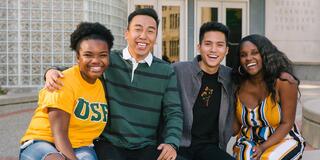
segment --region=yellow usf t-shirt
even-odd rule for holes
[[[73,148],[78,148],[83,146],[87,146],[93,143],[93,139],[97,137],[102,133],[107,121],[108,112],[103,85],[99,79],[93,84],[88,83],[81,77],[79,67],[80,66],[76,65],[63,72],[64,78],[61,79],[64,85],[60,90],[54,92],[50,92],[45,89],[40,90],[39,95],[38,106],[27,130],[21,141],[21,143],[27,140],[45,140],[54,143],[49,121],[47,109],[50,107],[60,109],[70,114],[69,131],[69,138]]]

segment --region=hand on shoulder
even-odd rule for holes
[[[293,76],[290,74],[286,72],[283,72],[277,80],[276,83],[276,87],[281,99],[285,97],[291,100],[296,99],[297,94],[298,90],[299,80],[298,80]],[[282,99],[281,101],[283,101]]]
[[[279,77],[279,80],[284,81],[288,81],[289,83],[298,85],[298,80],[293,76],[289,73],[287,72],[282,72]]]

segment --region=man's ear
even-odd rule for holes
[[[229,51],[229,47],[226,47],[226,54],[224,55],[228,55]]]
[[[127,28],[124,33],[124,36],[125,40],[129,40],[127,39],[128,37],[129,32],[128,34],[129,30]]]
[[[197,45],[197,52],[200,53],[200,49],[201,45],[200,43],[198,44]]]

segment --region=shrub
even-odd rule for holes
[[[2,88],[1,87],[0,85],[0,95],[3,95],[7,93],[7,90]]]

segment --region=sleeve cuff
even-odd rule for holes
[[[174,145],[176,144],[169,143],[169,145],[171,145],[177,152],[178,150],[178,146]]]

